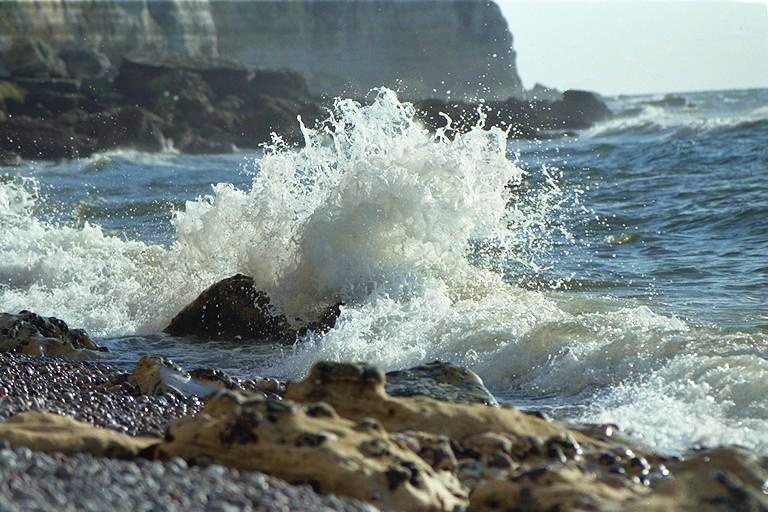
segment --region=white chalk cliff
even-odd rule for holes
[[[96,47],[116,62],[124,55],[149,56],[156,59],[225,57],[254,68],[295,70],[305,76],[312,92],[319,95],[362,95],[372,87],[384,85],[398,89],[404,98],[476,98],[501,99],[522,94],[522,86],[516,70],[511,32],[496,3],[477,0],[265,0],[243,1],[173,0],[158,1],[144,0],[124,1],[16,0],[0,2],[0,50],[17,37],[33,37],[47,42],[55,48],[69,45]]]

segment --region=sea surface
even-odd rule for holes
[[[86,329],[111,349],[111,362],[130,368],[142,353],[169,356],[186,368],[214,365],[241,376],[269,375],[299,379],[316,360],[367,360],[391,370],[441,358],[473,368],[501,400],[575,422],[617,422],[662,452],[679,453],[696,446],[739,444],[768,455],[768,90],[689,93],[686,106],[665,105],[658,96],[608,98],[612,110],[622,115],[585,131],[553,134],[547,141],[508,140],[504,131],[477,128],[464,135],[426,132],[391,91],[373,92],[367,107],[340,100],[324,129],[305,129],[306,146],[300,150],[277,143],[258,152],[205,156],[118,151],[61,163],[30,162],[0,169],[0,312],[28,309]],[[311,333],[293,345],[277,347],[171,338],[160,333],[169,320],[208,285],[238,272],[249,274],[287,316],[307,321],[327,304],[345,302],[336,327],[324,335]]]

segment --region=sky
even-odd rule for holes
[[[519,73],[526,89],[538,82],[558,89],[585,89],[607,94],[636,94],[768,87],[768,1],[700,0],[496,0],[506,17],[513,35]]]

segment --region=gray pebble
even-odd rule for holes
[[[349,499],[318,495],[307,486],[292,486],[283,481],[258,473],[231,470],[221,465],[211,465],[204,468],[195,466],[188,467],[183,459],[173,459],[163,464],[139,460],[135,462],[94,457],[88,454],[44,456],[24,448],[0,451],[0,510],[9,512],[46,510],[131,512],[136,511],[220,511],[249,510],[270,511],[376,512],[376,507]],[[9,460],[15,461],[13,466],[3,463]]]
[[[0,386],[6,395],[0,400],[0,422],[19,412],[31,410],[45,410],[67,415],[92,424],[132,435],[150,434],[162,435],[168,422],[173,419],[190,414],[196,414],[202,407],[202,402],[198,397],[183,398],[175,397],[132,396],[136,392],[130,384],[107,385],[123,373],[120,369],[102,364],[30,357],[18,354],[0,353]]]

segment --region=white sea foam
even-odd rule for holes
[[[591,137],[626,134],[656,134],[660,132],[665,133],[669,137],[679,137],[715,131],[734,129],[739,127],[766,120],[766,107],[745,108],[740,110],[726,111],[718,113],[694,107],[688,108],[666,108],[662,106],[650,105],[643,105],[635,115],[620,116],[597,124],[593,127],[584,131],[584,136]]]
[[[250,274],[290,318],[311,318],[323,305],[344,302],[337,326],[325,335],[309,334],[286,356],[270,362],[270,371],[297,378],[319,359],[367,360],[391,369],[435,359],[450,360],[476,369],[493,389],[504,396],[563,406],[578,404],[578,419],[629,424],[662,449],[677,450],[696,442],[711,444],[737,442],[764,452],[768,451],[764,430],[768,369],[760,355],[768,340],[749,334],[730,335],[694,327],[639,302],[520,288],[496,272],[510,261],[533,270],[555,235],[566,238],[558,205],[562,196],[555,179],[524,197],[510,190],[525,176],[506,154],[506,135],[498,130],[473,129],[468,134],[431,134],[413,121],[413,107],[398,102],[393,92],[382,90],[368,107],[340,100],[329,122],[319,129],[305,129],[306,147],[290,151],[277,142],[258,163],[259,170],[249,190],[218,183],[209,196],[190,202],[175,216],[176,242],[168,248],[106,235],[98,225],[70,226],[41,221],[35,214],[39,194],[35,180],[0,180],[0,311],[27,309],[58,317],[103,337],[157,332],[207,285],[236,272]],[[241,368],[251,368],[247,355],[240,349]]]

